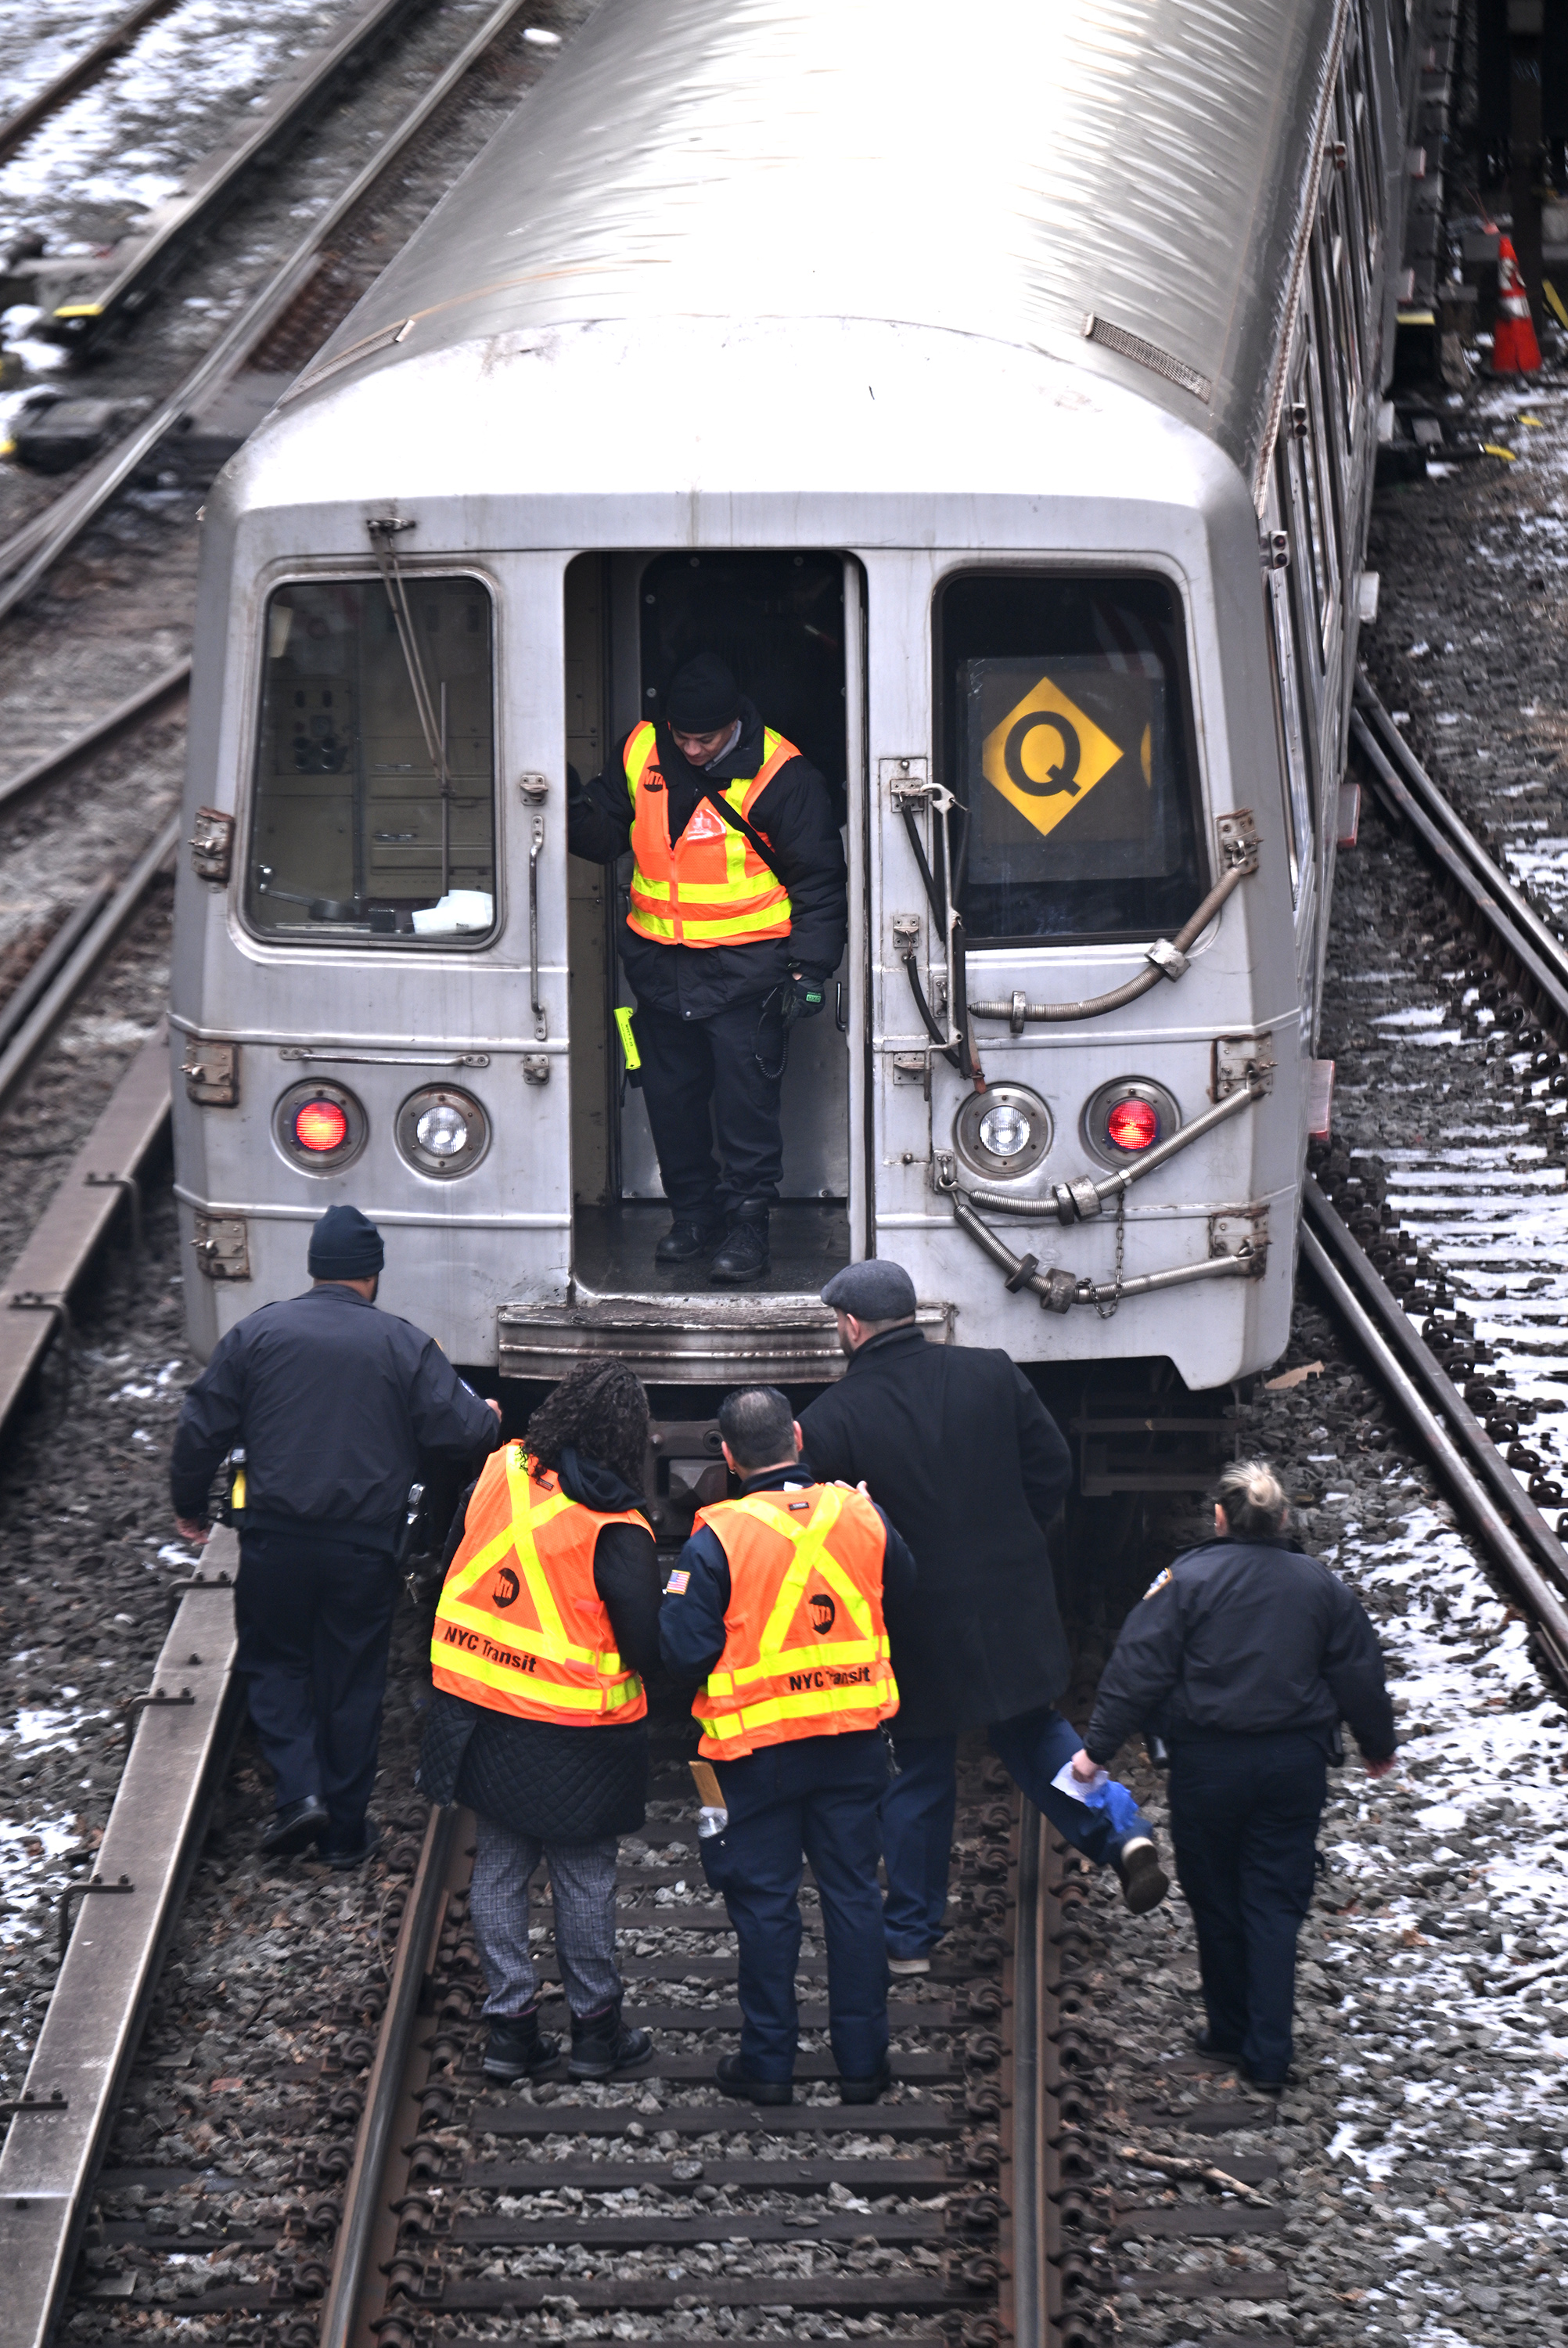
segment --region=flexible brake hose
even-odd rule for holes
[[[930,1007],[919,981],[914,943],[902,956],[916,1004],[927,1033],[957,1072],[984,1087],[968,1021],[961,918],[956,924],[953,966],[957,1000],[953,1006],[953,1024],[961,1042],[951,1045]],[[947,942],[948,919],[943,874],[940,881],[927,857],[912,808],[907,801],[902,809],[904,824],[918,867],[936,930]],[[938,858],[941,860],[940,830],[935,833]],[[961,869],[963,851],[961,847],[954,867]]]
[[[1137,999],[1159,983],[1163,977],[1180,974],[1180,969],[1172,973],[1160,961],[1152,960],[1139,975],[1098,998],[1052,1004],[1030,1004],[1016,997],[1010,1001],[972,1003],[968,1007],[975,1016],[1007,1020],[1018,1033],[1025,1023],[1066,1023],[1098,1016]],[[1184,955],[1243,879],[1256,868],[1256,851],[1232,865],[1212,890],[1171,943],[1166,954]]]

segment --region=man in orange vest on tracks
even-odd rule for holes
[[[794,1975],[803,1931],[798,1895],[805,1859],[815,1876],[828,1974],[829,2034],[844,2103],[873,2103],[888,2085],[886,1970],[878,1884],[878,1807],[890,1768],[882,1724],[897,1711],[897,1695],[883,1611],[884,1592],[906,1595],[915,1581],[914,1559],[862,1491],[806,1481],[799,1465],[800,1435],[786,1397],[772,1387],[731,1393],[718,1413],[725,1459],[743,1482],[743,1497],[702,1509],[666,1588],[660,1623],[662,1659],[679,1683],[703,1682],[692,1710],[704,1729],[699,1753],[715,1768],[725,1823],[699,1844],[708,1880],[722,1892],[738,1942],[741,2051],[719,2060],[719,2083],[761,2105],[789,2105],[798,2044]]]
[[[794,746],[765,725],[723,661],[704,652],[678,671],[667,693],[663,720],[643,719],[623,738],[612,765],[586,788],[571,777],[568,832],[572,853],[609,864],[631,849],[634,863],[628,920],[619,942],[625,973],[638,1002],[635,1026],[642,1087],[672,1224],[655,1250],[657,1265],[674,1272],[704,1264],[711,1284],[751,1286],[769,1271],[769,1211],[778,1195],[783,1163],[780,1095],[789,1026],[820,1013],[846,939],[847,908],[844,851],[825,779]]]

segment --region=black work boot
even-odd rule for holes
[[[641,2066],[651,2058],[653,2048],[651,2034],[643,2029],[627,2029],[621,2023],[621,2000],[618,1999],[611,2004],[588,2016],[572,2015],[569,2075],[574,2079],[600,2079],[615,2073]]]
[[[670,1229],[657,1243],[654,1252],[655,1262],[661,1265],[682,1264],[711,1253],[723,1232],[723,1218],[716,1211],[700,1214],[676,1212]]]
[[[497,2017],[492,2021],[482,2067],[486,2077],[508,2084],[525,2076],[535,2076],[557,2064],[561,2051],[559,2038],[541,2033],[537,2005],[514,2017]]]
[[[791,2106],[794,2101],[794,2084],[789,2081],[765,2081],[751,2078],[744,2073],[741,2056],[735,2054],[721,2056],[717,2064],[715,2075],[719,2083],[736,2096],[762,2106]]]
[[[725,1240],[709,1266],[709,1284],[741,1287],[754,1283],[769,1272],[771,1261],[769,1247],[769,1201],[765,1200],[743,1200],[731,1210]]]
[[[282,1806],[276,1809],[272,1824],[261,1838],[257,1849],[263,1857],[294,1856],[305,1850],[331,1828],[327,1808],[313,1794]]]
[[[1143,1914],[1164,1900],[1170,1887],[1152,1839],[1146,1836],[1131,1836],[1114,1855],[1113,1864],[1120,1878],[1124,1903],[1132,1914]]]

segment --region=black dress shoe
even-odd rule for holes
[[[765,2081],[751,2079],[744,2075],[741,2066],[741,2058],[738,2054],[721,2056],[716,2067],[716,2076],[719,2082],[734,2095],[763,2106],[777,2106],[793,2105],[794,2100],[793,2082],[788,2081]]]
[[[317,1857],[335,1870],[343,1871],[354,1869],[367,1862],[381,1847],[382,1837],[379,1828],[367,1818],[356,1835],[322,1840],[318,1845]]]
[[[316,1797],[311,1795],[278,1807],[271,1827],[261,1837],[258,1848],[261,1854],[268,1857],[298,1855],[308,1848],[329,1828],[330,1820],[326,1808]]]
[[[1275,2097],[1297,2083],[1297,2074],[1292,2070],[1287,2072],[1281,2077],[1269,2078],[1256,2075],[1243,2062],[1238,2066],[1242,2078],[1258,2093]]]
[[[1240,2047],[1217,2041],[1207,2027],[1197,2030],[1194,2034],[1194,2046],[1199,2054],[1236,2060],[1240,2054]]]
[[[891,2070],[886,2065],[879,2074],[872,2077],[861,2079],[839,2078],[839,2099],[841,2104],[848,2106],[869,2105],[880,2100],[891,2085]]]
[[[670,1229],[657,1243],[654,1252],[655,1263],[662,1265],[681,1264],[712,1253],[723,1234],[724,1227],[723,1219],[716,1214],[712,1216],[676,1215]]]
[[[738,1287],[754,1284],[770,1270],[771,1261],[769,1243],[769,1203],[764,1200],[741,1200],[730,1214],[726,1238],[709,1265],[709,1284]]]

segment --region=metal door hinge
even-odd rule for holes
[[[1271,1035],[1236,1035],[1216,1038],[1213,1045],[1211,1098],[1218,1104],[1242,1086],[1255,1079],[1266,1091],[1271,1089],[1276,1065]]]
[[[1251,809],[1239,809],[1216,819],[1216,831],[1223,866],[1227,870],[1239,866],[1249,872],[1256,869],[1260,843]]]
[[[908,1086],[918,1085],[929,1090],[930,1055],[926,1052],[905,1052],[893,1054],[893,1081],[895,1085]]]
[[[918,807],[929,797],[932,789],[929,775],[929,760],[923,755],[879,758],[878,763],[879,786],[886,794],[890,805],[896,812],[907,806]]]
[[[194,1246],[198,1262],[202,1273],[210,1280],[250,1280],[247,1221],[240,1217],[215,1217],[199,1214],[195,1218]]]
[[[203,1105],[231,1107],[238,1104],[240,1052],[237,1045],[192,1036],[187,1040],[182,1067],[188,1098]]]
[[[548,1083],[550,1074],[550,1056],[543,1054],[528,1054],[523,1056],[521,1065],[525,1083],[537,1086]]]
[[[1250,1259],[1255,1273],[1260,1276],[1266,1268],[1268,1248],[1268,1210],[1266,1206],[1241,1211],[1214,1215],[1209,1221],[1210,1258],[1233,1257]]]
[[[547,798],[548,789],[548,779],[543,774],[533,772],[525,772],[518,777],[518,787],[520,795],[524,801],[531,805],[538,805]]]
[[[232,846],[235,819],[232,815],[204,807],[196,812],[190,843],[192,868],[197,877],[212,882],[226,883],[231,875]]]

